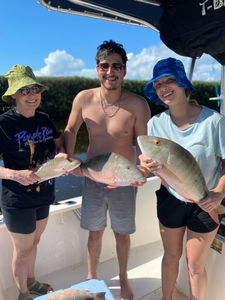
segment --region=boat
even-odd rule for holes
[[[39,244],[36,265],[36,273],[38,280],[46,282],[50,282],[56,291],[62,289],[66,289],[76,284],[86,281],[86,253],[87,231],[80,228],[80,209],[82,201],[82,197],[79,196],[58,201],[56,205],[51,205],[49,220],[47,227]],[[161,261],[163,253],[163,249],[158,227],[158,222],[156,214],[156,199],[155,192],[159,187],[161,183],[160,179],[154,176],[148,178],[146,184],[138,188],[137,201],[136,228],[136,232],[131,235],[131,248],[128,269],[128,273],[135,296],[134,300],[161,300]],[[119,294],[118,267],[116,255],[115,242],[113,234],[109,224],[108,224],[103,237],[103,244],[98,271],[99,279],[105,283],[113,298],[105,298],[115,300],[119,299]],[[17,299],[17,291],[11,271],[12,245],[9,235],[2,219],[0,226],[0,247],[1,251],[0,260],[0,300],[10,300]],[[225,273],[224,253],[222,248],[220,252],[210,249],[207,261],[207,267],[209,278],[209,285],[206,300],[218,300],[225,299],[225,291],[223,277]],[[187,280],[187,272],[185,258],[182,257],[180,266],[179,277],[177,283],[177,290],[175,291],[174,300],[183,300],[188,299]],[[36,299],[43,299],[43,296]]]
[[[59,194],[56,203],[51,206],[48,224],[39,245],[36,266],[36,275],[38,280],[51,283],[55,291],[81,285],[85,287],[89,286],[86,276],[87,265],[86,254],[87,231],[80,228],[80,220],[82,199],[81,195]],[[156,200],[155,191],[159,189],[161,182],[158,177],[148,177],[146,184],[138,188],[137,199],[136,232],[131,235],[131,248],[128,269],[128,274],[134,293],[134,300],[162,300],[161,285],[161,262],[163,254],[163,249],[158,227],[158,222],[156,214]],[[93,1],[65,0],[39,0],[40,3],[46,7],[57,11],[98,18],[139,26],[146,26],[154,30],[159,30],[159,21],[164,11],[161,3],[166,1],[134,0],[112,1],[103,0]],[[207,292],[205,300],[220,300],[225,299],[224,279],[225,275],[225,256],[224,252],[225,232],[224,228],[225,220],[222,221],[218,234],[208,254],[206,265],[209,281]],[[107,300],[118,300],[120,292],[117,261],[114,236],[109,223],[103,237],[103,244],[98,271],[99,280],[93,283],[107,288]],[[3,220],[0,218],[0,300],[10,300],[17,299],[17,290],[13,278],[11,269],[12,245]],[[183,255],[181,259],[174,300],[184,300],[189,298],[187,271],[185,256]],[[221,102],[221,113],[225,112],[224,103],[225,97],[224,86],[224,80],[225,69],[222,63],[221,72],[221,94],[219,98]],[[64,177],[63,185],[76,187],[75,177]],[[193,72],[195,56],[192,61],[189,78]],[[48,296],[42,297],[36,299],[47,299]],[[58,187],[62,185],[60,180]]]

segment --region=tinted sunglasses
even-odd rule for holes
[[[122,69],[125,65],[121,63],[117,62],[119,63],[111,63],[113,64],[105,63],[100,63],[96,66],[102,71],[108,71],[109,67],[110,68],[113,70],[117,71],[121,71]]]
[[[25,96],[31,93],[34,94],[38,94],[42,91],[42,87],[39,85],[35,85],[31,87],[23,87],[18,90],[18,91],[20,94]]]

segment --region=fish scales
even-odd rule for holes
[[[107,184],[113,186],[127,186],[134,182],[138,182],[143,183],[147,180],[145,177],[137,166],[131,161],[121,155],[112,152],[108,153],[104,153],[96,156],[92,158],[81,164],[81,169],[84,175],[90,178],[95,181]]]
[[[190,152],[174,142],[170,143],[168,141],[168,154],[169,152],[168,160],[165,162],[165,166],[171,170],[175,174],[178,176],[182,184],[185,184],[187,190],[190,193],[193,200],[198,201],[206,197],[208,190],[206,186],[205,180],[200,168],[196,161]]]
[[[38,168],[35,172],[36,175],[40,177],[40,181],[39,182],[45,181],[50,179],[53,178],[61,176],[67,172],[70,172],[76,168],[79,167],[80,163],[79,159],[71,158],[57,157],[55,158],[50,160],[38,167]]]
[[[198,202],[205,198],[209,192],[203,175],[199,166],[197,162],[191,153],[180,145],[174,142],[164,138],[153,136],[139,136],[137,139],[139,146],[141,150],[144,155],[153,159],[161,163],[163,167],[155,172],[155,175],[159,176],[162,180],[165,183],[172,188],[179,194],[185,198],[194,202]],[[217,209],[219,214],[225,213],[225,207],[221,204]]]

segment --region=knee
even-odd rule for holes
[[[114,233],[116,241],[121,242],[125,242],[123,243],[128,242],[130,241],[130,236],[125,234],[122,234],[115,232]]]
[[[200,265],[199,262],[191,261],[192,262],[188,261],[187,260],[187,264],[189,275],[192,277],[197,276],[201,274],[205,271],[205,269],[204,265]]]
[[[39,237],[35,237],[33,244],[33,247],[37,247],[37,246],[40,241],[40,235]]]
[[[98,241],[102,239],[103,231],[91,231],[89,234],[89,241]]]
[[[30,255],[32,252],[33,247],[28,247],[30,248],[22,249],[15,249],[14,253],[16,254],[14,256],[16,260],[24,263],[28,260]]]
[[[172,264],[176,264],[179,263],[180,257],[181,259],[182,252],[180,251],[177,252],[165,251],[163,258],[164,263]]]

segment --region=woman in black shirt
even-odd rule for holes
[[[31,294],[41,295],[52,291],[51,285],[45,283],[41,283],[36,280],[34,269],[38,242],[47,224],[50,204],[54,201],[54,180],[50,180],[39,183],[39,177],[34,173],[33,169],[56,155],[57,151],[62,151],[62,142],[59,134],[47,114],[35,110],[40,106],[41,98],[41,93],[47,88],[38,82],[30,67],[19,65],[15,65],[5,76],[8,80],[8,89],[2,97],[3,101],[15,103],[15,107],[0,116],[0,153],[3,157],[4,167],[0,167],[0,178],[2,178],[2,195],[0,201],[3,217],[13,243],[13,255],[12,266],[13,274],[19,293],[18,300],[32,300]]]

